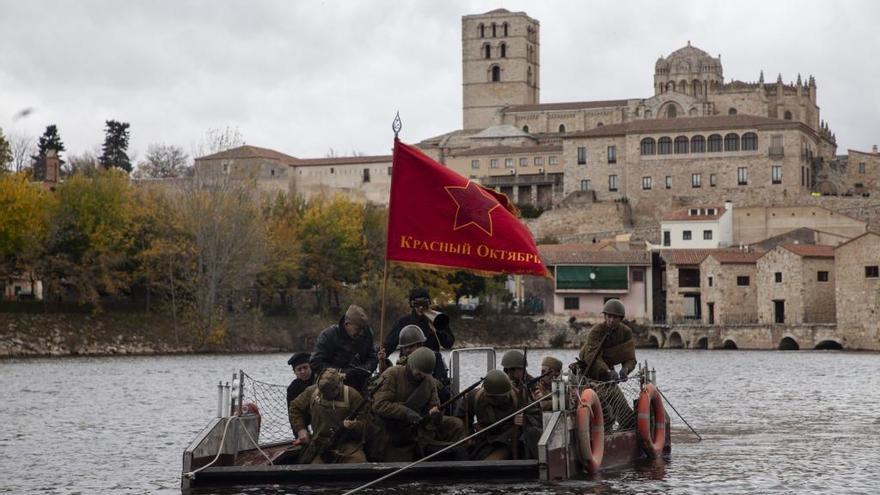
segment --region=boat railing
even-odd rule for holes
[[[238,389],[233,389],[233,401],[240,406],[232,405],[235,413],[243,408],[246,415],[249,403],[255,405],[260,418],[259,435],[257,440],[260,445],[265,445],[283,442],[292,442],[294,438],[289,418],[286,396],[287,389],[285,385],[274,384],[256,380],[243,371],[239,371],[237,378]]]

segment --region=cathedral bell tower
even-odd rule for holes
[[[462,21],[463,105],[463,129],[480,129],[497,124],[496,115],[501,108],[512,105],[526,105],[539,103],[539,22],[529,17],[523,12],[511,12],[505,9],[497,9],[484,14],[463,16]]]

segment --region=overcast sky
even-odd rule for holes
[[[38,137],[48,124],[57,124],[69,154],[101,146],[105,119],[131,122],[131,149],[141,157],[150,143],[177,144],[189,152],[208,128],[237,126],[248,144],[266,147],[300,157],[324,157],[331,148],[344,155],[354,150],[370,154],[388,154],[393,140],[390,125],[396,109],[403,119],[402,139],[413,142],[461,127],[461,15],[485,12],[500,7],[527,13],[541,22],[541,103],[651,97],[655,59],[685,45],[687,41],[715,56],[721,53],[725,80],[756,81],[762,68],[769,83],[781,72],[786,83],[811,73],[817,78],[820,113],[837,135],[840,154],[848,148],[867,150],[880,141],[880,66],[878,62],[880,3],[869,1],[677,1],[673,2],[599,1],[544,1],[540,2],[309,0],[283,1],[0,1],[0,124],[5,134],[26,133]],[[15,114],[30,107],[32,114],[15,119]]]

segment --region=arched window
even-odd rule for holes
[[[666,85],[666,90],[667,92],[672,91],[674,92],[675,90],[675,83],[673,82],[668,82]]]
[[[497,27],[495,23],[492,23],[491,27],[492,29],[492,36],[493,38],[497,36]]]
[[[696,116],[698,115],[698,111],[697,108],[694,107],[689,110],[689,116]]]
[[[675,105],[669,105],[667,108],[666,112],[666,116],[669,118],[676,118],[677,116],[677,110]]]
[[[652,118],[653,115],[651,110],[650,109],[646,109],[645,112],[645,118]]]
[[[491,81],[494,82],[500,82],[501,80],[501,70],[499,66],[498,65],[494,65],[491,69]]]
[[[598,122],[597,125],[597,127],[601,127],[605,124],[602,122]]]
[[[529,127],[528,125],[524,125],[523,128],[523,132],[528,133],[529,131]]]
[[[692,83],[692,94],[695,96],[699,96],[702,92],[702,85],[700,81],[698,80],[693,80]]]
[[[787,120],[792,120],[792,113],[789,111],[785,111],[784,115],[784,119]]]
[[[509,32],[508,30],[509,26],[507,22],[504,22],[502,26],[503,26],[503,36],[507,37]]]
[[[686,94],[688,85],[686,80],[681,80],[678,85],[679,91]]]
[[[739,136],[734,133],[730,133],[725,136],[724,141],[724,151],[739,151]]]
[[[506,58],[507,54],[506,44],[505,43],[501,43],[500,46],[500,57],[502,58]]]
[[[747,132],[742,137],[742,151],[757,150],[758,148],[758,138],[757,134],[752,132]]]
[[[481,23],[478,26],[479,36],[480,38],[484,38],[485,36],[485,25]]]
[[[652,138],[645,138],[641,140],[640,147],[640,155],[655,155],[655,140]]]
[[[566,131],[566,127],[564,124],[560,124],[558,128],[558,132],[561,133],[565,133]]]
[[[670,137],[661,137],[657,142],[658,154],[663,155],[667,154],[671,154],[672,150],[672,141]]]
[[[721,135],[717,134],[709,135],[708,142],[708,152],[721,152],[723,148],[723,141]]]
[[[532,84],[532,69],[530,65],[527,69],[527,85],[531,86]]]
[[[737,112],[736,108],[732,108],[731,106],[728,111],[728,115],[736,115],[737,113]]]
[[[706,150],[706,145],[705,138],[701,135],[697,135],[692,137],[691,142],[691,153],[704,153]]]
[[[491,48],[489,44],[485,44],[484,47],[484,58],[487,59],[491,58]]]
[[[684,154],[688,153],[689,143],[689,139],[685,136],[677,136],[674,142],[674,154]]]

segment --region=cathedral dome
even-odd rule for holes
[[[703,72],[710,72],[721,73],[721,63],[719,58],[713,58],[706,52],[693,46],[688,42],[687,46],[681,48],[673,52],[666,58],[665,62],[668,66],[670,73],[675,74],[691,74]]]

